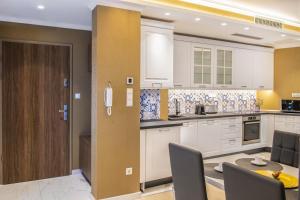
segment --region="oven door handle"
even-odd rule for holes
[[[244,124],[260,124],[260,121],[254,121],[252,122],[244,122]]]

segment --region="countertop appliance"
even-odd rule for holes
[[[197,106],[196,104],[195,113],[197,115],[205,115],[206,114],[205,110],[205,106],[202,104],[198,104]]]
[[[175,104],[175,108],[176,112],[175,110],[176,114],[174,115],[179,116],[180,114],[180,101],[179,103],[178,99],[174,99]]]
[[[243,137],[242,144],[244,145],[258,143],[261,141],[260,128],[261,119],[260,115],[248,115],[250,116],[245,116],[241,119],[243,119]]]
[[[281,108],[282,112],[284,112],[299,113],[300,111],[300,100],[281,100]]]
[[[205,109],[204,107],[205,110],[205,113],[208,114],[217,114],[218,112],[218,106],[213,104],[214,105],[205,105]]]

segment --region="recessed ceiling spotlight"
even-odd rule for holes
[[[168,12],[165,13],[166,16],[170,16],[172,14]]]
[[[220,24],[222,25],[220,26],[227,26],[228,24],[224,22]]]
[[[200,21],[202,19],[198,17],[194,19],[196,20],[194,21]]]
[[[286,34],[281,34],[281,37],[286,37]]]
[[[244,31],[245,29],[247,31],[251,29],[248,27],[244,27]]]
[[[42,10],[46,9],[45,8],[45,6],[40,4],[41,5],[37,5],[37,9]]]

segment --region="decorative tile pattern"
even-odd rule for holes
[[[181,106],[181,113],[194,113],[196,104],[213,105],[217,105],[218,109],[218,112],[224,112],[247,111],[255,111],[256,95],[256,90],[169,90],[169,114],[175,114],[175,106],[174,99],[179,99]]]
[[[160,117],[160,91],[158,90],[141,90],[140,99],[140,108],[141,106],[140,115],[140,119],[142,120],[155,119],[159,119]]]

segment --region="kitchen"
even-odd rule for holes
[[[248,44],[173,32],[172,23],[142,19],[142,26],[141,105],[140,168],[141,174],[140,178],[141,188],[144,192],[149,188],[170,182],[171,172],[168,143],[176,143],[191,148],[199,150],[206,159],[242,153],[252,154],[262,152],[270,152],[273,141],[273,135],[275,130],[297,133],[300,133],[299,125],[300,117],[297,113],[299,101],[272,98],[279,81],[276,77],[280,76],[280,67],[277,60],[282,58],[279,53],[286,51],[285,49],[275,49],[269,46]],[[295,97],[299,94],[296,90],[288,94],[287,99]],[[276,106],[269,106],[270,98]],[[161,65],[170,67],[162,69],[158,67]],[[160,46],[159,50],[154,47]],[[152,64],[151,60],[156,60]]]

